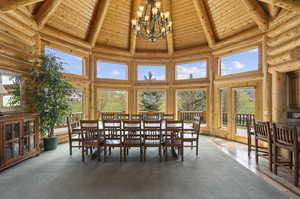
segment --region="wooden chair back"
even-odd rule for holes
[[[141,121],[139,120],[123,120],[123,129],[125,137],[125,139],[141,139],[142,135],[141,130]]]
[[[169,137],[172,140],[180,139],[181,141],[183,138],[183,133],[184,125],[183,121],[179,120],[167,120],[165,125],[165,136]]]
[[[143,121],[144,129],[162,129],[162,121],[160,120],[145,120]]]
[[[97,120],[81,120],[80,123],[82,135],[82,137],[85,141],[86,140],[96,139],[97,137],[97,135],[99,127],[99,121]]]
[[[277,125],[275,122],[273,125],[273,138],[274,144],[276,144],[282,147],[294,147],[298,148],[298,136],[296,127],[292,127],[281,125]]]
[[[115,120],[116,119],[125,120],[129,120],[130,119],[130,115],[128,114],[123,113],[120,113],[116,114]]]
[[[174,120],[175,119],[175,115],[173,114],[165,114],[165,112],[162,116],[164,117],[161,119],[166,120]]]
[[[258,139],[268,142],[271,142],[271,133],[270,124],[269,122],[265,122],[259,121],[254,123],[254,128],[255,138]]]
[[[143,115],[141,114],[131,114],[131,120],[142,120],[143,119]]]
[[[105,132],[105,135],[107,139],[122,139],[122,124],[121,120],[107,119],[109,120],[103,120],[103,128]]]

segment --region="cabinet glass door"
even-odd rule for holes
[[[21,139],[20,122],[14,122],[16,123],[5,124],[4,127],[5,144],[4,151],[4,160],[6,161],[12,159],[21,155]]]

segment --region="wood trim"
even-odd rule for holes
[[[130,30],[129,28],[130,34],[129,33],[130,37],[130,42],[129,47],[130,55],[133,56],[135,55],[136,49],[137,35],[132,31],[131,26],[131,19],[136,19],[137,15],[136,13],[141,2],[141,0],[132,0],[131,15],[130,24],[129,22],[130,26]]]
[[[247,10],[250,15],[256,23],[260,29],[260,30],[264,32],[268,30],[268,25],[269,23],[268,16],[260,5],[256,0],[241,0],[241,1]]]
[[[45,1],[43,0],[1,0],[0,3],[0,12],[6,12],[12,10],[14,10],[21,6],[26,6],[40,2]]]
[[[203,29],[209,45],[209,47],[213,47],[214,46],[216,42],[216,38],[213,30],[212,25],[209,19],[208,13],[203,0],[193,0],[194,5],[196,9],[197,14]]]
[[[171,57],[174,52],[174,45],[173,32],[174,30],[172,26],[171,28],[171,32],[168,32],[167,35],[167,41],[168,53]],[[170,21],[172,21],[172,4],[171,0],[162,0],[162,4],[164,12],[169,12],[170,14]]]
[[[259,0],[259,1],[273,5],[274,5],[281,8],[294,12],[298,14],[300,14],[300,2],[296,0]]]
[[[58,7],[63,1],[64,0],[46,0],[39,9],[37,13],[34,17],[37,22],[39,29],[42,29],[46,23],[47,21],[55,11]]]
[[[96,13],[93,18],[93,21],[90,27],[90,31],[88,35],[88,40],[90,44],[92,47],[95,46],[97,40],[99,36],[102,26],[104,22],[105,17],[107,13],[109,5],[111,1],[112,0],[100,0],[102,1],[98,1],[98,5],[96,9]]]

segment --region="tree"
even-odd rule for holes
[[[141,92],[140,91],[139,100],[140,98],[139,109],[142,111],[161,111],[163,107],[162,107],[164,102],[163,99],[164,98],[164,94],[162,91],[152,90],[145,90]],[[155,79],[152,73],[150,71],[147,76],[144,76],[145,80],[155,80]]]
[[[206,91],[202,90],[184,90],[182,91],[178,91],[177,94],[177,100],[178,108],[177,106],[178,111],[206,111],[206,103],[207,105],[206,99],[207,99],[206,95]]]
[[[72,93],[74,88],[63,76],[60,71],[64,70],[63,69],[63,63],[59,61],[59,58],[53,55],[44,55],[40,57],[41,63],[34,67],[32,72],[33,82],[35,86],[33,90],[33,103],[35,106],[36,111],[40,114],[40,130],[43,135],[47,134],[49,138],[54,136],[54,130],[55,126],[62,122],[66,115],[70,113],[70,106],[67,99]]]

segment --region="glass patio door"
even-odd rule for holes
[[[231,128],[232,135],[232,139],[242,142],[246,142],[247,136],[247,121],[249,118],[252,122],[255,118],[256,110],[256,88],[254,87],[240,87],[238,88],[232,88],[232,93],[233,97],[232,104],[233,111],[232,112],[232,130]]]

